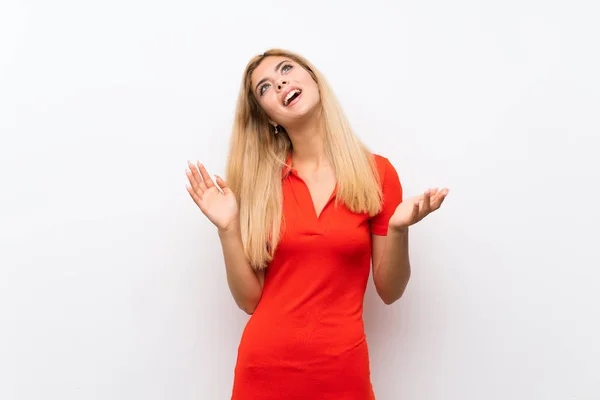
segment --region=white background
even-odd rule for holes
[[[3,0],[0,6],[0,395],[3,400],[80,400],[229,399],[237,347],[247,317],[234,304],[227,287],[218,238],[215,229],[187,196],[185,174],[186,160],[202,160],[212,173],[223,174],[234,108],[244,66],[251,57],[273,46],[297,51],[312,61],[327,76],[357,133],[373,151],[390,158],[400,175],[407,197],[434,185],[452,189],[443,207],[411,230],[412,279],[404,297],[392,306],[382,305],[370,283],[365,302],[365,319],[372,360],[372,380],[379,400],[600,399],[600,258],[598,254],[600,94],[600,6],[595,1],[300,1],[290,2],[242,1],[232,2],[103,0],[95,2]]]

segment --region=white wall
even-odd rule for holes
[[[187,159],[202,160],[213,173],[223,173],[231,122],[242,71],[248,59],[270,47],[285,47],[309,57],[328,77],[358,134],[373,150],[391,159],[399,172],[408,196],[435,185],[452,188],[443,209],[411,230],[413,276],[405,297],[389,308],[383,305],[369,286],[364,313],[372,359],[372,377],[379,400],[600,399],[600,315],[599,198],[600,68],[598,3],[591,1],[375,1],[229,2],[105,0],[101,2],[4,0],[0,7],[0,398],[4,400],[157,399],[226,399],[230,393],[237,346],[247,317],[235,307],[227,288],[218,239],[215,230],[187,196],[184,171]]]

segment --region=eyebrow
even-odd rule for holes
[[[286,62],[292,62],[289,60],[285,59],[277,64],[274,69],[274,72],[277,72],[281,66],[283,64]],[[263,83],[269,79],[266,78],[262,78],[257,84],[255,88],[255,90],[257,90],[259,86]]]

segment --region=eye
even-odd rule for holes
[[[284,64],[281,68],[282,73],[286,73],[294,67],[290,64]],[[259,90],[259,95],[262,96],[268,88],[270,85],[267,83],[266,83],[260,87]]]
[[[261,96],[263,95],[266,89],[267,87],[268,89],[269,84],[265,84],[263,85],[259,88],[259,92]]]

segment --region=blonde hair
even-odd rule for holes
[[[267,116],[258,103],[252,92],[251,76],[253,72],[267,56],[285,56],[296,62],[308,71],[318,86],[320,94],[320,103],[325,130],[325,151],[335,172],[338,188],[335,205],[342,201],[352,212],[374,215],[380,211],[382,196],[379,178],[373,155],[353,132],[332,90],[321,73],[306,59],[294,53],[279,49],[272,49],[251,59],[246,67],[237,103],[226,169],[226,179],[238,202],[241,233],[245,254],[251,266],[257,270],[265,268],[272,259],[284,227],[282,213],[282,170],[292,146],[289,136],[284,131],[274,136]]]

